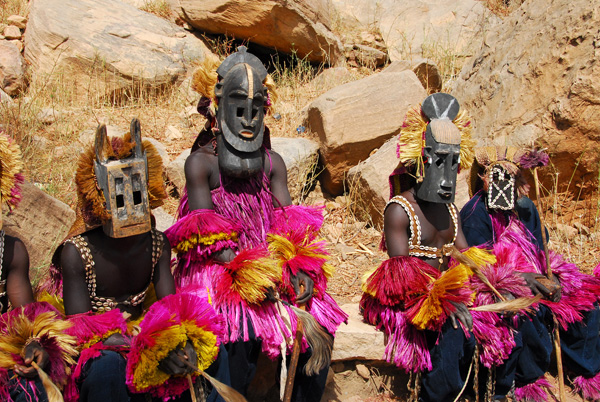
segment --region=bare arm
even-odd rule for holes
[[[273,203],[275,207],[284,207],[292,204],[292,202],[288,187],[287,178],[287,170],[284,162],[282,158],[278,153],[271,151],[271,174],[270,178],[271,186],[271,191],[273,195]]]
[[[210,161],[208,160],[208,156],[199,152],[195,152],[186,159],[184,168],[188,198],[188,202],[189,210],[204,209],[214,209],[211,197],[210,181],[211,169]]]
[[[409,242],[408,229],[410,222],[408,216],[404,210],[399,204],[391,203],[386,209],[384,213],[384,231],[388,255],[391,257],[402,256],[409,256]]]
[[[87,312],[92,310],[89,292],[87,286],[85,268],[81,257],[76,247],[72,244],[66,243],[63,247],[60,258],[63,277],[63,295],[65,311],[67,315],[77,314]]]
[[[154,268],[153,266],[154,272],[153,281],[157,298],[161,299],[166,296],[175,293],[175,288],[174,279],[170,269],[171,248],[168,239],[163,233],[163,247],[161,256]]]
[[[455,242],[455,247],[460,250],[463,250],[468,248],[469,246],[463,231],[462,228],[462,223],[460,215],[457,210],[455,204],[451,206],[456,209],[455,210],[457,214],[457,221],[458,225],[457,236]]]
[[[6,288],[8,299],[14,307],[19,307],[34,302],[33,293],[29,277],[29,256],[25,245],[20,239],[12,237],[6,236],[6,240],[5,257],[8,268]]]

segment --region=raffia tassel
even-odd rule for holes
[[[506,301],[505,297],[501,295],[495,287],[490,283],[488,279],[481,271],[477,263],[463,253],[460,252],[457,248],[453,246],[451,253],[452,258],[471,269],[472,271],[485,285],[489,287],[492,292],[502,301]]]
[[[311,314],[290,304],[289,305],[297,316],[298,320],[301,321],[306,339],[312,350],[312,354],[303,368],[306,375],[311,376],[316,374],[330,364],[333,345],[333,338],[315,319]]]
[[[495,312],[499,313],[506,312],[518,312],[527,311],[531,310],[531,306],[541,300],[542,295],[538,295],[532,298],[528,297],[522,297],[514,299],[486,305],[482,305],[477,307],[470,308],[471,311],[490,312]]]
[[[194,365],[188,361],[184,359],[180,359],[181,362],[187,366],[195,370],[199,374],[209,381],[223,399],[227,402],[247,402],[246,398],[237,391],[231,387],[219,381]]]
[[[42,382],[44,388],[46,392],[48,398],[48,402],[64,402],[62,395],[58,387],[54,384],[46,373],[32,360],[32,365],[36,370]]]

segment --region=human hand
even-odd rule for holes
[[[534,295],[541,294],[544,298],[553,302],[558,302],[561,298],[561,287],[556,277],[554,276],[550,279],[543,275],[529,272],[521,272],[520,274],[523,278]]]
[[[290,280],[294,288],[296,295],[296,304],[305,304],[313,297],[314,282],[307,274],[302,271],[298,271],[296,275],[292,275]],[[303,290],[301,294],[301,289]]]
[[[37,376],[37,370],[32,366],[32,362],[35,362],[42,370],[48,362],[49,358],[48,354],[38,340],[34,340],[27,343],[23,349],[21,354],[23,358],[24,365],[14,365],[14,372],[19,375],[26,378],[33,378]]]
[[[472,330],[473,326],[473,321],[472,316],[466,305],[461,303],[457,303],[450,301],[450,303],[457,309],[449,315],[454,329],[458,329],[458,320],[465,327],[469,330]]]
[[[183,348],[179,347],[169,352],[167,356],[159,362],[158,368],[167,374],[172,375],[187,375],[195,372],[194,368],[197,364],[197,355],[195,350],[191,341],[188,340]]]
[[[217,261],[222,263],[226,263],[232,261],[236,256],[235,252],[230,248],[225,248],[223,249],[218,251],[213,254],[213,258]]]

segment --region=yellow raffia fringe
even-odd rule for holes
[[[64,331],[70,327],[71,323],[65,320],[60,319],[55,312],[45,312],[37,315],[32,321],[22,313],[5,328],[0,338],[0,367],[12,369],[17,362],[14,360],[14,356],[19,356],[25,346],[27,340],[33,337],[42,338],[52,338],[56,346],[61,352],[61,357],[65,365],[69,366],[75,363],[74,358],[78,353],[75,347],[76,341],[75,337],[66,334]]]
[[[279,235],[269,234],[267,240],[269,243],[269,249],[273,255],[278,260],[278,264],[283,268],[284,264],[288,261],[299,255],[301,255],[312,258],[327,260],[329,256],[321,252],[317,244],[304,244],[308,242],[308,235],[306,236],[302,245],[295,244],[284,237]],[[335,270],[333,266],[325,262],[321,267],[323,274],[328,280],[332,277]],[[319,242],[315,239],[315,243]]]
[[[198,358],[197,367],[201,370],[205,370],[216,360],[219,349],[217,345],[217,338],[215,334],[202,328],[197,326],[193,321],[183,321],[182,324],[188,337],[192,342]]]
[[[428,328],[429,323],[440,317],[444,311],[441,302],[441,300],[449,291],[463,287],[465,283],[469,278],[469,271],[463,266],[456,266],[442,273],[439,278],[432,280],[431,288],[429,294],[422,305],[419,311],[412,320],[413,325],[418,329],[423,330]]]
[[[53,306],[63,316],[65,316],[63,299],[56,295],[48,293],[47,291],[42,291],[44,292],[39,293],[36,298],[38,302],[46,302]]]
[[[231,290],[239,294],[242,299],[251,304],[258,304],[264,300],[266,291],[271,288],[275,287],[282,277],[282,271],[280,265],[272,258],[267,257],[249,261],[242,267],[231,273],[233,279],[231,287]]]
[[[371,276],[376,272],[379,267],[376,267],[369,270],[364,273],[361,279],[361,287],[362,291],[372,297],[376,297],[376,293],[374,289],[369,288],[367,284]]]
[[[133,384],[136,390],[145,390],[151,387],[161,386],[171,376],[158,368],[159,363],[168,355],[170,351],[185,345],[187,337],[182,326],[175,325],[160,332],[156,337],[156,341],[154,346],[141,351],[138,363],[134,369]]]
[[[422,171],[423,165],[422,152],[425,145],[424,135],[428,122],[421,113],[421,104],[408,111],[398,139],[399,151],[399,160],[401,164],[407,167],[416,165],[417,176]],[[471,120],[465,111],[461,110],[453,121],[461,133],[460,154],[460,166],[462,170],[468,168],[473,164],[475,140],[472,137],[472,127]]]
[[[2,202],[4,202],[11,206],[15,206],[18,200],[13,195],[12,191],[16,184],[16,175],[22,172],[23,166],[21,151],[19,145],[10,139],[7,135],[0,133],[0,162],[1,166],[0,175],[0,190]]]
[[[237,232],[231,232],[229,233],[220,233],[212,234],[204,236],[198,234],[194,234],[187,239],[182,241],[174,248],[177,253],[184,253],[198,245],[202,245],[206,246],[214,244],[218,241],[229,240],[237,241]]]
[[[476,247],[472,247],[461,253],[473,261],[478,267],[482,267],[486,265],[493,265],[496,261],[496,257],[491,253],[485,250]],[[474,274],[473,270],[466,265],[458,264],[466,269],[470,276]]]
[[[112,335],[117,333],[121,334],[121,330],[119,329],[113,329],[101,335],[97,335],[93,337],[87,342],[83,344],[78,346],[78,350],[83,350],[89,348],[95,344],[99,342],[103,341],[107,339]]]

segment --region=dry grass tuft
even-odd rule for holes
[[[140,10],[153,14],[157,16],[165,19],[170,20],[172,16],[172,11],[168,1],[164,0],[145,0],[143,5],[140,8]]]

